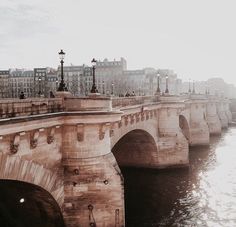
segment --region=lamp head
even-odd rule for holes
[[[61,50],[58,54],[59,54],[60,60],[64,60],[65,55],[65,51],[64,53],[62,49]]]
[[[91,62],[93,67],[94,66],[95,66],[97,61],[96,61],[94,57]]]

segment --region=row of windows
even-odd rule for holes
[[[117,65],[121,65],[121,62],[99,62],[98,61],[97,66],[106,66]]]

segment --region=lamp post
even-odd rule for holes
[[[111,95],[114,95],[114,83],[112,81],[111,87],[112,85],[111,91]]]
[[[188,93],[191,93],[190,80],[189,78],[189,86]]]
[[[41,81],[42,79],[40,75],[38,79],[39,83],[39,91],[38,94],[40,98],[41,95]]]
[[[58,77],[56,80],[56,91],[58,88]]]
[[[166,75],[166,86],[165,93],[168,94],[169,93],[168,84],[168,75]]]
[[[192,93],[195,94],[195,81],[193,81],[193,88]]]
[[[95,82],[95,66],[97,61],[96,61],[94,57],[91,62],[92,64],[93,79],[93,81],[92,88],[90,92],[93,93],[97,93],[97,90]]]
[[[157,95],[160,94],[161,90],[160,89],[160,75],[161,74],[157,73],[157,88],[156,93]]]
[[[105,83],[103,79],[102,84],[103,92],[102,92],[104,96],[105,92]]]
[[[208,95],[208,84],[206,82],[205,91],[205,95]]]
[[[65,54],[65,52],[63,52],[62,48],[61,51],[58,53],[61,61],[60,60],[61,66],[61,80],[58,88],[57,91],[68,91],[67,87],[66,86],[64,81],[63,66]]]

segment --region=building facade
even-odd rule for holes
[[[10,70],[10,74],[8,82],[9,86],[9,97],[18,98],[21,92],[24,92],[25,97],[33,97],[34,95],[34,71],[30,70],[29,70],[20,69]]]
[[[8,98],[10,96],[9,91],[9,83],[10,71],[8,70],[0,70],[0,97],[3,98]]]
[[[63,67],[64,75],[64,80],[67,88],[69,92],[70,92],[75,96],[79,96],[81,93],[81,82],[82,84],[81,78],[83,75],[84,69],[84,65],[80,66],[65,66]],[[58,68],[58,78],[60,78],[61,72],[61,70],[59,66]]]
[[[99,93],[109,96],[112,95],[116,96],[145,95],[152,95],[156,94],[157,86],[157,75],[160,75],[159,79],[161,92],[165,94],[166,87],[168,82],[169,95],[178,95],[181,91],[181,84],[182,82],[172,70],[164,69],[159,69],[149,68],[130,70],[127,69],[127,61],[123,58],[111,61],[107,59],[97,61],[95,67],[95,79],[96,87]],[[19,97],[20,92],[24,92],[26,97],[49,97],[50,91],[55,92],[60,84],[61,78],[61,69],[59,65],[57,70],[48,67],[42,68],[35,68],[31,70],[18,69],[14,70],[4,70],[0,71],[1,92],[0,96],[3,98],[8,97]],[[67,89],[75,96],[87,96],[91,90],[93,82],[93,68],[84,64],[76,66],[72,65],[63,67],[64,71],[64,79]],[[167,75],[169,79],[165,79]]]

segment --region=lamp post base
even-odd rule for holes
[[[72,97],[72,96],[71,92],[65,91],[56,91],[55,94],[56,99],[57,98],[61,98]]]
[[[87,95],[91,98],[101,97],[101,94],[99,93],[90,93]]]

